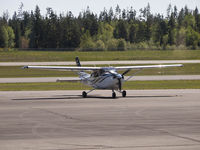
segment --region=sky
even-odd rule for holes
[[[200,0],[0,0],[0,16],[2,16],[3,12],[8,11],[11,18],[15,10],[17,12],[21,1],[24,5],[23,10],[29,11],[34,10],[36,5],[38,5],[43,15],[46,13],[46,9],[47,7],[51,7],[57,14],[61,13],[65,13],[68,11],[72,11],[72,13],[76,16],[82,11],[86,9],[88,5],[90,9],[93,12],[97,13],[98,15],[105,7],[108,11],[111,6],[114,10],[118,3],[121,9],[126,9],[131,7],[132,6],[138,12],[140,8],[142,8],[146,7],[148,3],[149,3],[151,7],[151,11],[153,14],[158,13],[162,13],[160,14],[166,15],[166,11],[169,4],[173,5],[172,6],[176,5],[179,11],[183,6],[187,5],[189,9],[193,9],[193,10],[197,7],[200,11]]]

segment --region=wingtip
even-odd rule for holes
[[[185,65],[181,64],[180,63],[180,67],[183,67]]]
[[[28,69],[28,66],[24,66],[24,67],[21,68],[23,69]]]

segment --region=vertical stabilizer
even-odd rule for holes
[[[78,67],[81,67],[81,65],[78,57],[75,58],[76,64]]]
[[[90,77],[90,75],[89,74],[84,72],[85,71],[79,71],[78,74],[80,79],[83,80],[84,80]],[[75,58],[76,64],[78,67],[81,67],[80,61],[78,57]]]

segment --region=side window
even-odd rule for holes
[[[94,77],[98,77],[98,72],[95,72],[94,75]]]
[[[97,73],[96,71],[92,73],[91,76],[94,77],[98,77],[98,71]]]
[[[106,71],[102,69],[100,70],[99,71],[100,76],[101,75]]]

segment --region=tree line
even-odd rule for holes
[[[65,14],[62,13],[58,14],[51,8],[46,8],[46,15],[41,15],[40,8],[36,6],[35,10],[30,12],[24,11],[22,2],[17,13],[16,11],[11,18],[6,11],[0,18],[0,48],[22,48],[26,49],[30,48],[35,49],[63,49],[65,48],[75,50],[73,49],[86,50],[115,50],[138,49],[200,49],[200,14],[198,8],[191,10],[186,6],[179,11],[178,11],[176,6],[169,5],[165,17],[161,14],[152,14],[149,4],[137,12],[131,7],[128,9],[121,9],[118,4],[113,10],[112,6],[109,10],[105,9],[98,15],[90,11],[89,6],[85,11],[80,12],[78,16],[74,16],[71,11],[70,11]]]

